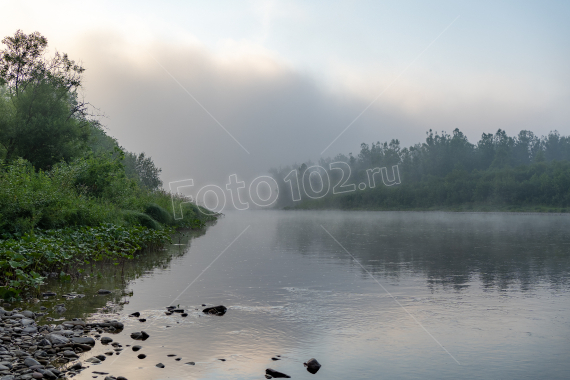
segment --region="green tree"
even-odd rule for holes
[[[12,36],[6,37],[1,42],[7,47],[0,52],[0,86],[2,87],[0,105],[2,113],[0,120],[0,140],[6,161],[11,161],[17,157],[22,157],[30,162],[38,169],[47,169],[62,160],[69,160],[81,154],[86,148],[91,122],[88,118],[88,103],[80,100],[78,91],[81,87],[81,81],[84,68],[73,61],[65,54],[56,53],[52,58],[46,58],[47,39],[37,32],[27,35],[19,30]]]

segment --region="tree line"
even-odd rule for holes
[[[570,205],[570,137],[561,135],[556,130],[541,138],[527,130],[520,131],[517,136],[508,136],[506,132],[500,129],[495,133],[483,133],[478,143],[471,143],[458,128],[451,133],[428,131],[424,142],[403,148],[396,138],[388,142],[362,143],[358,155],[348,154],[319,160],[318,165],[327,169],[332,162],[345,162],[351,167],[351,173],[348,183],[363,183],[368,181],[368,169],[386,167],[391,174],[393,165],[398,165],[401,182],[398,186],[381,186],[315,199],[305,197],[299,202],[291,202],[289,185],[283,179],[294,168],[301,174],[314,164],[309,163],[269,170],[278,181],[280,194],[278,207],[407,210],[427,210],[442,209],[491,211],[496,210],[565,211]],[[330,178],[335,178],[331,171]]]

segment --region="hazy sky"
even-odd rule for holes
[[[423,141],[427,129],[451,131],[458,126],[475,143],[482,133],[504,128],[511,136],[526,128],[540,135],[555,129],[570,135],[570,1],[483,1],[389,2],[373,1],[173,1],[158,2],[140,1],[19,1],[4,2],[0,36],[7,36],[22,28],[26,34],[37,30],[48,38],[50,48],[65,52],[86,66],[84,89],[86,99],[105,113],[108,130],[127,150],[148,153],[163,170],[164,182],[193,178],[197,185],[213,183],[223,186],[232,172],[246,180],[265,173],[269,167],[317,159],[322,156],[359,151],[359,143],[399,139],[405,146]],[[349,129],[330,145],[349,124]]]

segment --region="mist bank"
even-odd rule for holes
[[[467,138],[458,128],[451,134],[428,131],[425,142],[401,149],[399,140],[381,143],[362,144],[358,155],[348,154],[320,160],[317,165],[310,162],[269,170],[277,181],[280,195],[276,207],[288,209],[403,210],[495,211],[568,212],[570,205],[570,137],[560,135],[556,130],[540,138],[530,131],[522,131],[512,138],[500,129],[494,134],[483,133],[481,139],[475,144],[470,143]]]

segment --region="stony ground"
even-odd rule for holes
[[[69,321],[65,321],[58,325],[47,325],[39,326],[36,322],[36,317],[40,316],[28,310],[15,309],[9,312],[0,306],[0,380],[37,379],[62,379],[73,377],[85,368],[78,360],[80,353],[91,350],[100,334],[105,332],[112,333],[123,329],[123,324],[115,320],[107,320],[95,323],[88,323],[76,319]],[[90,363],[105,360],[105,354],[87,359]],[[112,343],[114,353],[119,354],[122,349],[121,345],[117,343]],[[123,377],[107,376],[104,380],[127,380]]]

